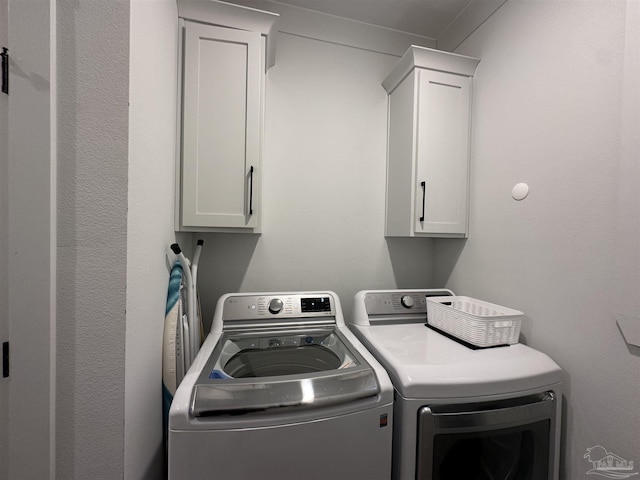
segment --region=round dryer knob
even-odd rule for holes
[[[273,314],[277,314],[281,312],[283,308],[283,301],[277,298],[273,298],[275,299],[270,300],[268,306],[269,312]]]
[[[412,308],[414,304],[414,300],[411,296],[407,295],[406,295],[401,298],[401,303],[403,307],[408,308]]]

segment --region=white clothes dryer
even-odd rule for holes
[[[168,457],[169,480],[219,479],[224,480],[326,480],[389,480],[391,473],[391,460],[393,417],[393,386],[385,370],[345,325],[338,296],[332,292],[300,292],[296,293],[253,293],[224,295],[218,301],[211,330],[192,366],[177,390],[169,412]]]
[[[396,391],[394,410],[393,480],[558,480],[563,372],[547,355],[522,344],[474,349],[426,326],[427,315],[426,296],[454,295],[450,290],[379,290],[358,292],[355,297],[354,313],[349,325],[389,373]]]

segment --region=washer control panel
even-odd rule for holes
[[[330,317],[336,315],[333,296],[329,294],[318,293],[320,294],[284,294],[262,295],[245,295],[241,294],[230,296],[224,301],[223,321],[236,320],[269,319],[311,317]]]

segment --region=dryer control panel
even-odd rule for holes
[[[445,296],[454,294],[450,290],[442,289],[408,289],[406,290],[376,290],[360,292],[356,297],[356,311],[361,311],[362,305],[366,313],[366,320],[356,319],[355,324],[365,325],[399,323],[425,323],[427,315],[427,297],[436,296]]]
[[[379,315],[399,313],[426,314],[426,298],[425,293],[407,292],[403,292],[399,291],[394,293],[368,293],[365,298],[365,302],[366,310],[369,315]]]
[[[426,290],[367,291],[364,297],[364,302],[367,314],[370,315],[419,314],[424,315],[427,311],[426,298],[433,296],[444,296],[451,295],[452,292],[445,290]]]

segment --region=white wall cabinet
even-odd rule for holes
[[[480,60],[421,47],[412,46],[383,83],[389,95],[386,213],[385,235],[407,237],[466,237],[468,228],[469,168],[469,144],[472,77]]]
[[[214,231],[260,233],[261,221],[261,161],[264,109],[264,88],[266,67],[273,64],[273,52],[267,52],[268,34],[272,31],[277,15],[220,2],[188,0],[178,3],[181,29],[179,105],[179,144],[176,195],[176,231]]]

